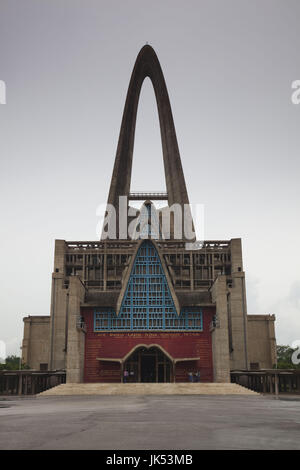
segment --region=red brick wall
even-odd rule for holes
[[[99,333],[93,331],[94,325],[94,308],[82,308],[82,315],[87,326],[87,330],[85,344],[85,367],[84,382],[120,382],[120,364],[113,362],[99,362],[96,357],[109,358],[122,358],[138,344],[158,344],[163,348],[174,358],[185,358],[200,357],[200,361],[187,361],[176,364],[176,382],[184,382],[188,381],[188,372],[195,372],[200,370],[201,377],[201,381],[212,382],[213,376],[211,335],[209,331],[209,326],[215,312],[214,308],[203,308],[203,332],[177,332],[171,333],[157,332],[135,332],[117,333],[111,332]]]

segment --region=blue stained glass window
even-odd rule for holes
[[[94,317],[94,331],[111,330],[169,330],[173,331],[186,330],[203,330],[203,321],[201,309],[183,309],[178,317],[175,307],[159,256],[155,247],[151,241],[145,240],[139,248],[132,270],[118,317],[113,310],[95,310]]]

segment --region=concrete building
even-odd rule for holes
[[[184,219],[176,219],[175,207],[181,209],[193,227],[188,198],[167,89],[158,59],[153,49],[147,45],[141,49],[133,69],[126,100],[108,199],[107,214],[101,239],[97,241],[75,241],[56,240],[55,246],[50,317],[25,317],[24,322],[23,361],[35,369],[67,370],[67,382],[150,382],[187,381],[196,376],[202,381],[229,382],[231,370],[270,368],[276,363],[275,319],[274,315],[247,315],[245,276],[243,267],[241,239],[205,241],[201,246],[185,232]],[[145,76],[150,78],[154,88],[159,116],[167,193],[132,193],[130,187],[135,125],[140,92]],[[134,214],[129,202],[133,200],[140,200],[143,204],[139,212]],[[166,206],[155,210],[155,200],[166,200]],[[125,222],[122,213],[130,214]],[[115,231],[107,231],[114,223]],[[115,213],[110,212],[111,207],[116,209]],[[170,214],[169,225],[165,223]]]

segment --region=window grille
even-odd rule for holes
[[[159,256],[155,247],[151,241],[145,240],[139,248],[132,270],[118,317],[113,310],[95,310],[94,317],[94,331],[111,330],[169,330],[173,331],[186,330],[203,330],[203,321],[201,309],[186,308],[182,309],[180,316],[178,316],[175,307]]]

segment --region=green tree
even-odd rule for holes
[[[0,370],[20,370],[20,357],[19,357],[15,355],[11,355],[6,357],[6,361],[5,364],[0,364]],[[21,364],[21,369],[29,369],[29,367],[25,364]]]
[[[297,365],[292,363],[292,355],[298,348],[293,349],[293,348],[287,345],[277,345],[277,368],[280,369],[300,369],[300,364]]]

